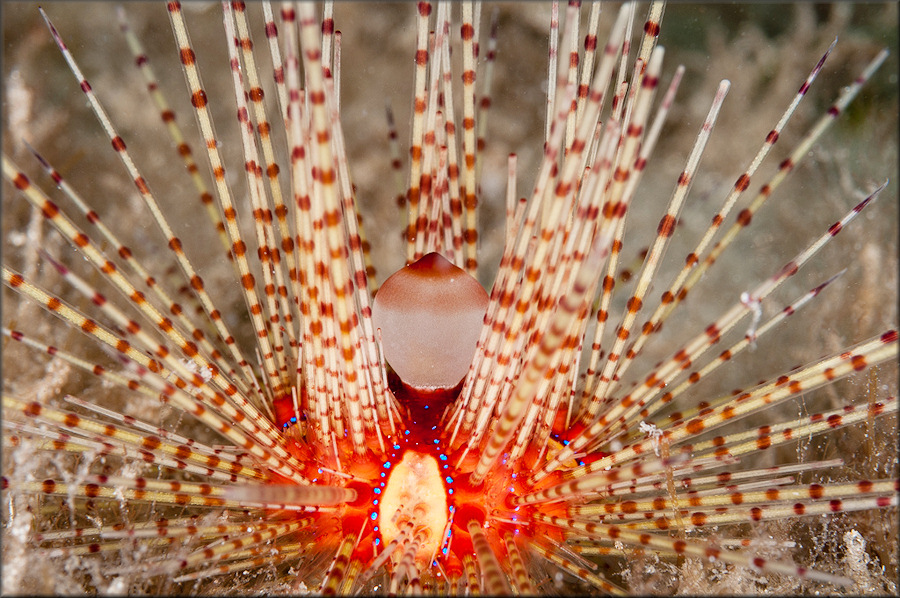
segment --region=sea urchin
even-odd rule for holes
[[[793,122],[834,47],[827,38],[804,74],[789,72],[791,90],[768,121],[770,96],[745,89],[739,102],[760,129],[729,145],[753,150],[716,159],[713,142],[731,84],[728,80],[668,121],[685,69],[663,69],[662,3],[616,7],[552,6],[543,139],[507,148],[491,125],[528,128],[493,101],[517,67],[501,69],[496,47],[517,8],[491,12],[489,27],[475,2],[407,5],[413,20],[403,77],[413,76],[408,169],[404,169],[393,124],[363,163],[348,158],[350,140],[378,130],[373,114],[349,115],[342,89],[364,89],[348,82],[350,63],[377,68],[335,30],[334,6],[223,3],[227,56],[207,67],[208,41],[190,42],[191,9],[167,5],[186,82],[186,99],[162,98],[146,51],[121,16],[125,37],[158,103],[135,108],[132,95],[111,98],[65,42],[71,26],[52,7],[46,22],[126,177],[108,188],[113,166],[76,153],[45,157],[38,141],[78,142],[47,130],[56,116],[29,116],[34,87],[21,71],[5,72],[4,233],[4,592],[193,592],[540,593],[550,591],[703,591],[714,581],[733,591],[888,591],[897,553],[878,544],[877,534],[896,539],[896,427],[896,373],[881,363],[896,360],[896,275],[855,258],[897,265],[879,243],[836,244],[885,225],[896,254],[896,223],[862,222],[873,210],[896,216],[896,199],[880,181],[861,193],[835,173],[840,191],[796,188],[788,222],[813,228],[753,234],[784,246],[776,261],[749,244],[729,263],[743,231],[760,231],[769,199],[787,195],[785,182],[888,56],[876,48],[800,126]],[[794,522],[867,513],[882,527],[861,535],[862,520],[848,519],[838,543],[791,560],[793,544],[809,551],[830,534]],[[843,281],[822,255],[842,246],[833,261],[850,270],[877,315],[852,307],[852,289],[825,308],[820,302]],[[181,159],[165,145],[119,128],[134,111],[163,117]],[[374,7],[339,6],[362,35],[386,22],[392,43],[407,37],[396,16],[369,16]],[[370,242],[402,254],[405,265],[378,288]],[[700,159],[733,169],[722,193],[714,179],[700,183]],[[195,114],[200,142],[183,142],[175,114]],[[854,449],[807,446],[822,433]],[[507,47],[506,61],[520,67],[527,50]],[[69,73],[41,93],[72,88]],[[376,158],[391,170],[359,175]],[[798,25],[793,41],[822,36]],[[830,308],[851,322],[839,326],[826,317]],[[799,11],[800,25],[828,17]],[[640,223],[652,219],[656,228],[641,239]],[[51,355],[49,362],[29,363],[36,350]],[[107,192],[119,203],[101,212]],[[812,261],[826,265],[802,279]],[[395,226],[378,220],[383,205]],[[74,137],[88,128],[82,112]],[[666,135],[690,140],[678,149]],[[829,213],[821,226],[809,211]],[[835,160],[818,169],[841,173]],[[831,348],[822,336],[844,337]]]

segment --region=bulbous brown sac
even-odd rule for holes
[[[432,390],[452,388],[458,384],[466,374],[472,360],[481,329],[489,297],[478,281],[437,253],[431,253],[402,268],[387,279],[377,292],[373,305],[372,315],[375,326],[381,330],[384,357],[405,384],[418,390]]]

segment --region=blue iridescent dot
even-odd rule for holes
[[[375,540],[375,544],[376,546],[380,544],[380,538],[376,538]],[[376,526],[375,530],[377,531],[378,528]]]
[[[391,467],[391,463],[388,461],[386,461],[383,465],[384,468],[389,468]]]
[[[448,489],[448,494],[453,494],[454,490],[452,489]]]
[[[373,512],[374,513],[371,513],[370,517],[373,521],[377,519],[377,514]]]
[[[447,460],[447,456],[444,454],[440,454],[439,457],[440,460],[445,461]]]
[[[400,449],[400,445],[398,444],[394,444],[393,447],[395,450],[399,450]]]
[[[454,480],[449,476],[448,476],[445,478],[447,483],[453,483]]]
[[[410,431],[408,430],[404,430],[404,435],[409,435],[410,433]]]
[[[372,504],[375,505],[377,505],[379,503],[378,499],[374,499]]]
[[[563,445],[566,446],[568,445],[570,441],[568,440],[563,440]]]
[[[386,477],[386,474],[383,472],[381,472],[380,475],[382,477]]]
[[[439,444],[439,440],[437,439],[435,439],[433,440],[434,444]]]
[[[379,488],[374,488],[373,491],[375,494],[379,494],[381,493],[381,489]]]
[[[445,547],[442,549],[442,553],[446,555],[448,553],[448,549],[449,548]]]

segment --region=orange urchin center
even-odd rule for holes
[[[393,542],[400,544],[390,555],[391,567],[399,567],[404,558],[412,559],[420,571],[439,563],[442,571],[452,576],[462,574],[464,558],[474,558],[475,551],[469,526],[474,521],[484,530],[494,530],[486,538],[495,554],[505,554],[504,537],[509,534],[563,541],[561,530],[534,520],[532,507],[514,505],[510,497],[530,492],[523,480],[541,458],[537,449],[531,446],[513,469],[503,458],[481,484],[472,484],[469,477],[479,457],[478,449],[458,437],[451,447],[441,420],[446,408],[458,398],[462,383],[451,389],[418,389],[405,384],[394,372],[388,371],[389,386],[401,410],[403,425],[398,435],[385,439],[384,452],[374,449],[365,456],[355,455],[348,446],[338,443],[344,475],[330,474],[333,458],[307,435],[316,436],[315,427],[295,426],[296,433],[306,435],[306,442],[294,437],[291,450],[300,461],[307,464],[306,471],[313,483],[339,484],[356,491],[356,499],[339,507],[336,511],[324,511],[314,517],[321,517],[320,528],[333,530],[320,539],[332,549],[336,538],[358,538],[349,560],[366,563]],[[542,512],[566,517],[564,504],[542,504]],[[560,481],[551,475],[540,487]]]

